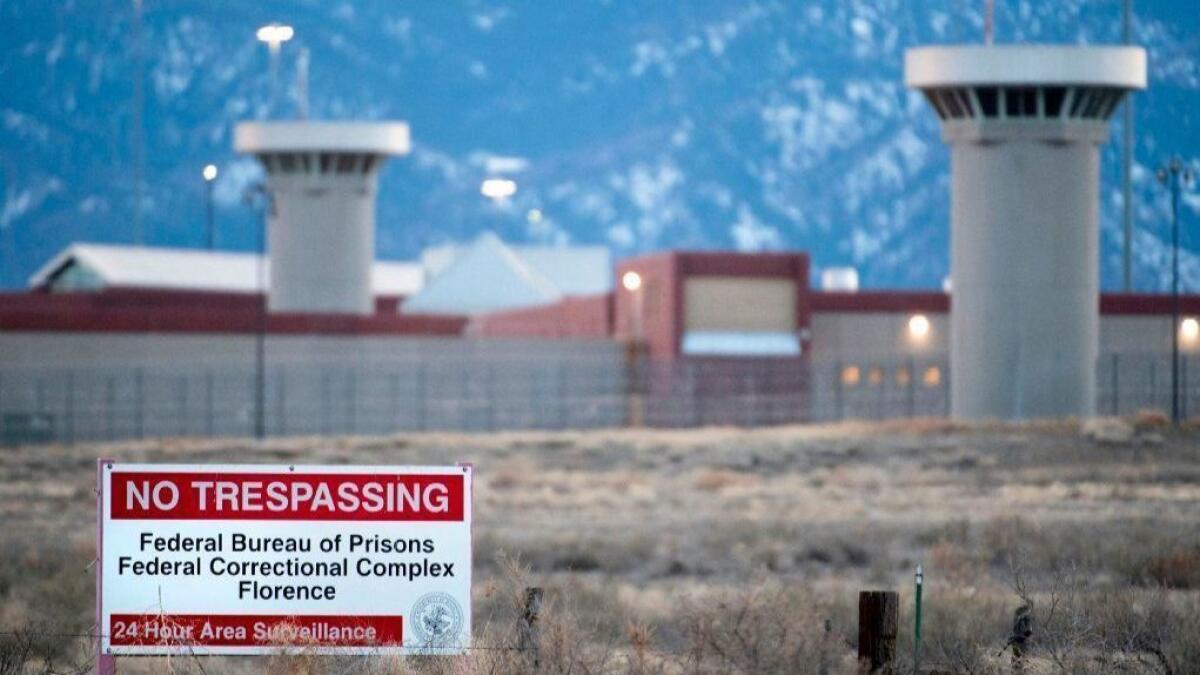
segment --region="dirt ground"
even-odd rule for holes
[[[1005,648],[1017,607],[1029,602],[1038,618],[1029,669],[1059,672],[1103,672],[1119,665],[1140,672],[1199,672],[1200,640],[1179,635],[1200,625],[1200,432],[1171,432],[1147,420],[1080,425],[1076,423],[959,425],[929,420],[752,429],[713,428],[679,431],[606,430],[558,433],[416,434],[387,437],[250,441],[170,439],[118,444],[0,449],[0,632],[29,631],[26,668],[86,669],[92,628],[95,460],[186,462],[417,464],[468,461],[476,464],[476,642],[505,642],[517,611],[504,600],[525,584],[545,586],[554,616],[569,617],[574,642],[585,642],[595,665],[576,672],[775,672],[812,664],[802,647],[828,656],[828,672],[852,666],[857,592],[869,588],[901,591],[900,654],[911,664],[912,576],[918,563],[926,570],[923,665],[951,672],[987,672],[1009,667]],[[778,661],[721,648],[712,633],[729,634],[730,616],[754,615],[756,639],[768,639],[784,624],[791,631],[773,642],[801,641]],[[331,668],[289,661],[280,672]],[[234,663],[169,663],[177,671]],[[134,670],[159,670],[164,662],[132,663]]]

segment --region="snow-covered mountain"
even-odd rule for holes
[[[868,286],[937,287],[948,271],[948,156],[926,103],[901,85],[903,49],[917,44],[978,41],[982,29],[981,0],[697,0],[666,3],[630,0],[397,2],[143,0],[145,157],[144,223],[149,244],[199,246],[203,243],[203,165],[214,161],[222,170],[215,187],[220,246],[246,250],[256,242],[255,220],[240,195],[260,175],[254,162],[231,151],[231,130],[236,121],[269,115],[267,50],[254,39],[254,28],[275,19],[295,25],[297,38],[283,46],[281,76],[287,95],[275,114],[292,115],[296,57],[302,47],[311,51],[311,108],[316,118],[402,118],[412,123],[414,155],[390,163],[381,177],[378,251],[385,258],[410,258],[426,245],[472,237],[487,228],[512,241],[605,243],[619,255],[663,248],[807,249],[817,266],[856,265]],[[137,64],[132,0],[2,0],[0,4],[0,181],[0,286],[16,286],[52,253],[73,240],[129,242],[134,237],[133,88]],[[1135,37],[1151,51],[1151,89],[1136,100],[1136,284],[1141,290],[1164,288],[1167,278],[1167,203],[1153,169],[1173,152],[1195,164],[1200,156],[1200,13],[1190,0],[1136,0]],[[997,0],[998,41],[1115,43],[1121,34],[1119,0]],[[1110,289],[1120,283],[1120,119],[1102,166],[1102,279]],[[1200,199],[1185,198],[1185,270],[1190,288],[1200,287]],[[498,171],[515,178],[520,190],[508,203],[494,204],[478,195],[479,180]]]

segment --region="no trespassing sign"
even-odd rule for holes
[[[102,459],[100,466],[98,608],[102,652],[114,654],[260,654],[299,649],[317,653],[456,654],[468,648],[471,632],[471,571],[472,471],[470,466],[414,467],[123,464]]]

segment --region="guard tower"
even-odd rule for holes
[[[1138,47],[988,46],[921,47],[906,52],[905,85],[922,91],[941,120],[942,138],[951,147],[951,276],[953,288],[951,328],[951,410],[953,417],[1020,419],[1094,414],[1098,347],[1098,282],[1099,146],[1108,140],[1108,120],[1128,91],[1146,87],[1146,54]]]
[[[406,123],[278,122],[239,123],[235,131],[235,150],[256,155],[266,170],[273,203],[268,215],[270,271],[268,306],[271,312],[372,314],[374,306],[370,274],[375,255],[375,201],[378,171],[388,156],[406,154],[410,148],[409,128]]]

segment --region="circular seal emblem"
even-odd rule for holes
[[[409,618],[412,632],[419,645],[435,647],[451,646],[456,644],[463,626],[463,612],[459,604],[450,594],[442,592],[433,592],[420,597],[411,610]]]

